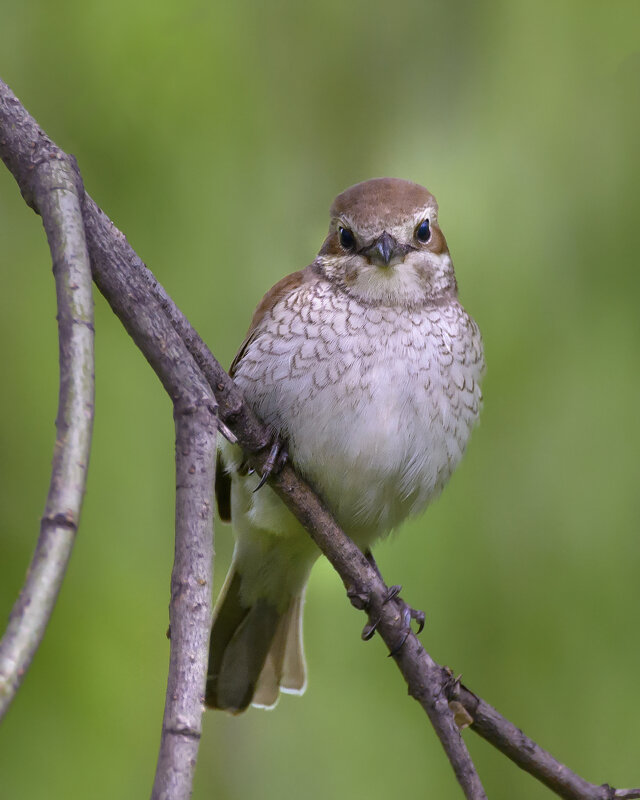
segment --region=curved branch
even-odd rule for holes
[[[29,181],[22,192],[42,217],[52,255],[58,306],[60,377],[59,403],[56,424],[57,433],[50,485],[38,541],[25,583],[11,613],[9,624],[0,644],[0,719],[9,707],[43,637],[65,574],[77,531],[88,469],[94,409],[93,305],[90,267],[83,226],[80,197],[82,189],[77,170],[60,152],[46,155],[38,164],[32,162]],[[7,144],[3,128],[3,149]]]

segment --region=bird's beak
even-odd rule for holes
[[[361,250],[361,253],[366,256],[370,263],[377,266],[386,267],[402,261],[406,253],[406,249],[399,244],[395,238],[385,231],[382,235],[375,240],[372,244]]]

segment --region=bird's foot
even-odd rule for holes
[[[404,643],[411,629],[411,619],[415,620],[418,625],[417,634],[421,633],[424,627],[425,621],[425,615],[423,611],[412,608],[399,597],[402,587],[398,585],[394,585],[389,588],[386,597],[383,602],[383,606],[395,598],[401,604],[402,614],[405,632],[398,644],[391,650],[390,655],[397,653]],[[374,634],[380,619],[374,620],[370,619],[369,622],[363,630],[362,635],[363,640],[369,640]],[[371,550],[368,549],[364,554],[366,559],[382,580],[382,576]]]
[[[402,607],[403,618],[410,628],[411,620],[415,620],[417,624],[417,628],[416,635],[420,634],[424,628],[426,616],[422,610],[416,609],[410,606],[398,596],[402,588],[402,587],[398,585],[390,587],[386,602],[395,597]]]
[[[263,466],[261,476],[258,484],[254,490],[256,493],[265,483],[270,475],[278,473],[283,467],[288,459],[288,450],[285,442],[283,442],[275,431],[270,431],[270,437],[271,445],[269,454]]]
[[[388,655],[393,656],[400,650],[407,638],[411,630],[411,619],[415,620],[418,624],[418,634],[423,630],[425,622],[425,616],[424,612],[412,608],[399,597],[402,587],[398,585],[394,585],[389,588],[383,602],[383,606],[395,599],[400,605],[403,624],[403,629],[398,641],[393,647]],[[363,640],[367,641],[371,639],[375,633],[380,621],[380,617],[372,618],[370,614],[368,623],[364,627],[361,635]],[[364,595],[352,591],[349,595],[352,604],[362,603],[361,607],[366,610],[368,604]]]
[[[403,623],[403,630],[398,641],[389,652],[389,657],[396,655],[404,644],[411,631],[411,620],[415,620],[418,626],[416,633],[418,636],[422,631],[425,624],[425,613],[408,605],[399,595],[402,587],[398,585],[390,587],[387,602],[393,598],[400,604]]]

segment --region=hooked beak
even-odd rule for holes
[[[362,249],[361,253],[366,256],[370,263],[382,267],[387,267],[394,263],[398,263],[404,259],[407,249],[399,244],[395,238],[385,231],[380,237],[367,247]]]

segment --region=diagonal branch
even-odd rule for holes
[[[615,789],[608,784],[598,785],[588,782],[558,761],[487,703],[456,681],[449,681],[447,695],[452,703],[460,702],[468,716],[471,729],[495,747],[520,767],[534,776],[559,796],[568,800],[629,800],[640,797],[640,788],[630,789]]]
[[[42,217],[52,255],[58,306],[60,385],[56,428],[57,432],[50,485],[38,541],[25,583],[11,613],[9,624],[0,644],[0,719],[8,709],[44,635],[63,580],[76,535],[87,476],[94,410],[93,304],[90,267],[81,213],[82,187],[76,167],[62,152],[44,153],[40,151],[28,162],[27,179],[22,186],[23,195]],[[13,148],[12,135],[16,131],[3,132],[0,148],[2,157]]]

